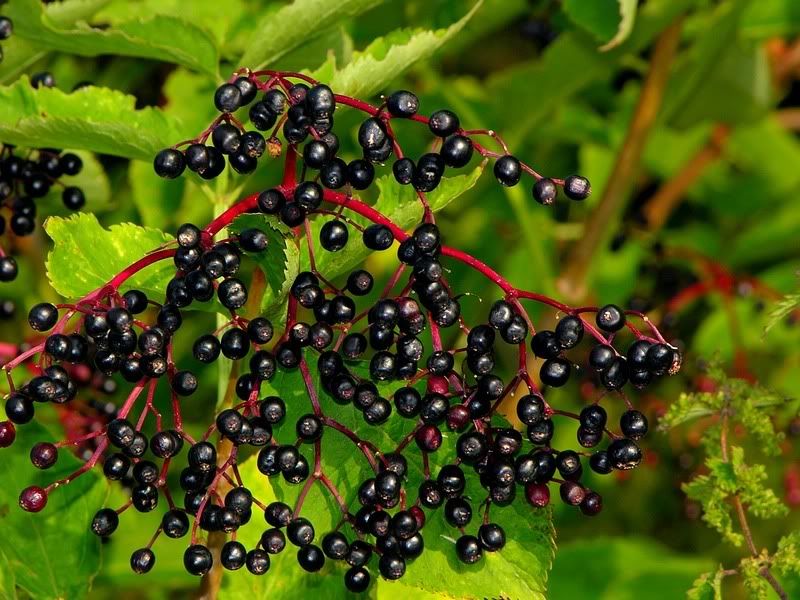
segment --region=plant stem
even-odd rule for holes
[[[586,276],[598,251],[610,236],[618,222],[640,163],[645,144],[658,116],[669,75],[669,71],[680,39],[682,21],[680,17],[660,34],[654,48],[649,71],[645,80],[625,139],[601,198],[588,220],[589,224],[583,236],[567,257],[566,267],[557,282],[557,288],[568,300],[577,301],[587,294]]]
[[[679,203],[683,200],[688,189],[699,179],[709,166],[715,163],[722,153],[722,148],[730,130],[723,124],[715,126],[707,143],[693,156],[689,159],[685,165],[648,200],[643,209],[644,216],[649,230],[653,232],[660,230]]]

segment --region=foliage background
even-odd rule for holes
[[[65,0],[44,6],[36,0],[13,0],[1,9],[15,20],[16,35],[4,45],[0,76],[0,140],[20,144],[85,150],[88,207],[104,227],[129,221],[171,232],[184,221],[206,222],[216,208],[275,179],[268,165],[250,179],[229,178],[212,187],[189,178],[164,183],[151,172],[154,151],[202,130],[214,114],[210,96],[219,80],[237,66],[308,70],[340,90],[370,98],[402,86],[418,91],[425,111],[451,106],[470,127],[489,127],[503,133],[513,152],[546,174],[582,173],[591,179],[594,193],[584,204],[561,202],[548,209],[537,205],[524,188],[502,189],[487,176],[443,211],[438,219],[450,244],[463,247],[504,273],[512,283],[572,301],[614,302],[648,310],[687,351],[685,372],[634,399],[654,423],[681,391],[700,389],[707,383],[698,362],[716,358],[731,375],[762,383],[784,398],[796,397],[800,384],[800,329],[792,326],[791,299],[781,318],[770,318],[780,298],[798,290],[800,243],[800,5],[794,0],[649,0],[637,3],[629,0],[485,0],[462,22],[472,4],[459,0],[297,0],[293,3],[239,0]],[[710,421],[702,419],[647,438],[647,464],[635,473],[592,482],[606,499],[602,515],[590,520],[556,502],[553,511],[557,549],[552,570],[535,572],[551,598],[680,598],[700,574],[742,557],[700,521],[700,508],[681,491],[681,485],[703,470],[701,434]],[[16,492],[32,475],[19,445],[1,457],[0,520],[6,541],[0,551],[0,597],[82,597],[90,580],[92,598],[184,597],[197,583],[182,572],[179,553],[157,543],[158,565],[146,578],[130,573],[129,552],[152,524],[143,516],[125,520],[111,542],[83,548],[76,564],[64,540],[82,536],[88,518],[108,492],[92,480],[74,494],[69,512],[49,511],[47,519],[14,517]],[[768,483],[789,506],[788,517],[757,522],[755,536],[766,548],[800,523],[800,465],[795,445],[800,431],[796,404],[788,401],[774,413],[774,426],[788,435],[779,456],[768,461]],[[32,238],[11,240],[21,266],[19,279],[1,290],[24,313],[36,300],[58,298],[45,275],[44,260],[51,243],[41,227]],[[650,131],[632,140],[629,131],[658,39],[679,21],[676,52],[662,69],[666,79]],[[259,594],[340,593],[340,578],[328,588],[273,571]],[[565,410],[578,410],[591,390],[573,384],[547,397]],[[45,69],[54,72],[60,91],[32,92],[23,77]],[[476,275],[456,270],[452,278],[478,297],[492,295]],[[0,324],[3,341],[20,341],[28,334],[18,320]],[[216,398],[196,398],[195,426],[206,424]],[[47,569],[21,568],[14,558],[47,555]],[[741,584],[732,578],[724,584],[725,597],[745,597]],[[572,252],[585,243],[595,233],[599,241],[577,263]],[[224,598],[253,593],[234,581],[222,590]],[[631,165],[620,164],[633,144],[642,144]],[[375,256],[367,264],[378,273],[389,267]],[[192,325],[198,334],[214,322],[210,316]],[[534,314],[539,325],[552,324],[553,314]],[[787,579],[786,588],[800,597],[800,582]],[[703,289],[695,298],[680,294],[694,284]],[[95,87],[70,93],[76,83],[89,80]],[[75,587],[56,583],[70,571]],[[397,588],[377,588],[376,595],[397,594]],[[42,212],[60,214],[53,199]],[[412,597],[430,597],[416,587]],[[753,444],[740,434],[737,445]],[[482,312],[477,300],[467,310]],[[562,443],[575,445],[567,431]],[[202,373],[210,383],[216,371]]]

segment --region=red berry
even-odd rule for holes
[[[5,448],[10,446],[14,443],[16,435],[16,431],[14,426],[12,422],[8,421],[0,422],[0,448]]]
[[[526,494],[526,498],[531,505],[535,507],[540,508],[547,506],[550,501],[550,494],[549,487],[545,484],[535,484],[531,483],[526,486],[525,490]]]
[[[45,489],[37,486],[30,486],[22,491],[19,497],[19,504],[22,509],[28,512],[39,512],[46,506],[47,500],[47,493]]]

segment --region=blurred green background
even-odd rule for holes
[[[403,87],[418,92],[424,112],[450,106],[468,128],[491,128],[501,133],[514,154],[547,175],[583,174],[591,180],[594,194],[583,203],[560,201],[550,208],[535,204],[527,187],[500,188],[489,173],[437,217],[449,244],[467,249],[520,287],[545,293],[575,305],[611,302],[645,311],[686,354],[684,371],[632,399],[654,424],[680,392],[703,388],[702,363],[717,359],[731,375],[757,381],[791,399],[800,390],[800,334],[794,311],[771,319],[778,302],[800,289],[800,4],[797,0],[562,0],[484,0],[466,23],[429,41],[430,31],[453,26],[473,5],[465,0],[373,0],[369,9],[337,12],[334,2],[307,2],[318,18],[295,16],[280,25],[288,31],[285,49],[268,57],[269,68],[330,72],[358,61],[364,48],[377,62],[400,51],[392,77],[365,99]],[[590,520],[555,501],[553,515],[558,550],[548,584],[550,598],[681,598],[699,574],[739,560],[744,550],[726,545],[700,519],[699,506],[687,500],[680,486],[703,469],[702,431],[710,422],[703,419],[667,432],[655,432],[646,439],[646,464],[634,473],[590,480],[606,499],[603,514]],[[5,42],[0,81],[7,86],[23,75],[49,70],[63,91],[85,81],[134,95],[137,108],[156,106],[190,135],[204,128],[215,112],[209,99],[220,78],[160,52],[157,43],[148,53],[88,48],[84,40],[34,40],[21,35]],[[144,158],[85,153],[88,206],[104,226],[129,221],[173,232],[182,221],[207,222],[218,203],[262,188],[280,175],[267,164],[255,177],[229,179],[215,189],[188,178],[173,182],[159,181]],[[287,2],[191,0],[68,0],[49,4],[50,18],[62,30],[80,30],[83,21],[112,30],[125,27],[147,14],[174,15],[202,30],[218,53],[219,72],[226,76],[256,43],[258,28],[285,9]],[[195,583],[179,569],[180,554],[163,551],[150,578],[139,578],[129,571],[127,535],[141,537],[154,523],[130,519],[106,546],[91,598],[186,598]],[[800,473],[797,404],[789,402],[774,414],[775,427],[786,433],[783,455],[768,462],[769,485],[791,507],[788,518],[753,522],[758,545],[768,547],[800,523]],[[20,260],[21,277],[0,292],[17,303],[18,318],[40,298],[56,298],[43,273],[48,237],[40,227],[32,238],[7,240]],[[468,317],[477,318],[496,294],[480,276],[454,266],[451,278],[472,295],[461,302]],[[573,412],[600,391],[574,383],[548,393],[548,401]],[[27,334],[20,318],[0,323],[3,341],[20,342]],[[207,423],[215,398],[197,398],[195,427]],[[343,116],[336,127],[352,125],[343,153],[354,154],[356,117]],[[732,577],[724,584],[725,598],[746,597],[742,584]],[[193,320],[185,339],[211,328],[214,316]],[[410,155],[419,154],[425,140],[402,128]],[[376,256],[367,263],[375,273],[388,273],[391,260]],[[551,326],[555,315],[544,310],[531,314],[538,327]],[[4,12],[27,11],[28,0],[11,0]],[[574,445],[573,432],[565,430],[553,445]],[[15,128],[0,105],[0,132]],[[42,205],[41,214],[63,214],[54,201]],[[789,580],[790,597],[800,597],[800,584]],[[95,392],[97,399],[118,401],[118,394]],[[622,408],[608,402],[613,416]],[[366,68],[353,76],[372,77]],[[749,447],[745,435],[734,443]],[[210,382],[216,371],[201,373]]]

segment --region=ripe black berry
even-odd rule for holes
[[[493,172],[498,181],[503,185],[509,187],[515,186],[520,180],[521,176],[521,165],[518,159],[510,155],[506,155],[497,159],[494,165]]]
[[[544,362],[540,370],[540,377],[543,384],[553,387],[558,387],[562,386],[568,381],[571,370],[571,366],[569,362],[563,359],[556,358],[547,360]]]
[[[641,450],[632,440],[626,439],[617,439],[610,444],[607,452],[610,465],[619,470],[629,470],[635,468],[641,462],[642,456]]]
[[[620,427],[623,435],[633,440],[638,440],[645,436],[648,430],[648,421],[644,414],[636,410],[628,410],[621,415],[620,422]]]
[[[469,535],[463,535],[456,540],[456,552],[458,559],[467,564],[473,564],[479,561],[482,557],[482,551],[480,542],[475,536]]]
[[[441,152],[442,157],[446,165],[452,167],[457,168],[462,167],[469,163],[473,153],[473,146],[471,141],[468,137],[461,135],[451,135],[445,139],[442,145]]]
[[[416,95],[411,92],[404,90],[393,92],[386,100],[386,108],[392,116],[397,117],[407,118],[416,114],[419,108],[419,101]]]
[[[196,544],[188,547],[184,553],[183,562],[184,566],[188,573],[197,576],[205,575],[209,571],[213,565],[213,558],[211,552],[203,545]]]
[[[596,317],[596,323],[601,330],[609,332],[614,332],[618,331],[624,327],[626,320],[624,313],[618,306],[611,304],[599,308]]]
[[[389,228],[384,225],[378,224],[374,224],[369,226],[364,230],[362,238],[365,246],[372,250],[380,251],[388,249],[394,241],[394,236]]]
[[[151,570],[155,564],[155,555],[150,548],[142,548],[133,552],[130,559],[130,565],[135,574],[146,574]]]
[[[533,185],[532,194],[534,199],[541,204],[546,206],[550,205],[555,201],[557,194],[557,188],[554,182],[548,178],[541,178]]]
[[[221,112],[229,113],[234,112],[242,105],[242,94],[240,88],[233,84],[225,83],[217,88],[214,95],[214,103],[217,109]]]
[[[573,175],[566,178],[564,182],[564,192],[567,197],[574,200],[583,200],[589,196],[591,192],[591,187],[589,182],[586,178],[579,176]]]
[[[164,178],[174,179],[182,174],[186,166],[183,154],[179,151],[175,149],[169,148],[161,151],[157,154],[154,160],[154,169],[157,175]]]
[[[429,121],[429,128],[434,135],[441,137],[447,137],[455,133],[460,128],[460,122],[458,116],[450,110],[442,109],[431,114]]]

